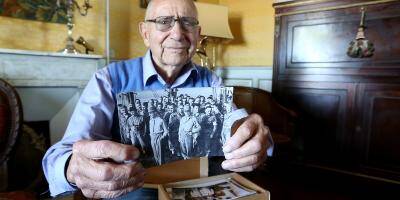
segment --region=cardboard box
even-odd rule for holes
[[[169,196],[166,190],[166,188],[176,187],[211,182],[218,180],[231,178],[235,180],[239,183],[247,188],[257,191],[257,194],[240,198],[240,200],[270,200],[270,193],[247,179],[237,173],[232,173],[221,175],[208,177],[208,158],[203,157],[201,158],[197,158],[186,160],[182,160],[150,168],[148,168],[145,179],[145,183],[144,187],[149,188],[158,189],[158,196],[159,200],[170,200]]]
[[[152,185],[153,188],[157,187],[158,191],[158,199],[161,200],[171,200],[166,189],[167,188],[180,187],[200,184],[204,183],[213,182],[219,180],[225,180],[229,178],[233,179],[242,185],[249,189],[256,191],[257,193],[252,195],[239,198],[241,200],[269,200],[270,198],[270,193],[252,182],[240,175],[236,173],[231,173],[227,174],[215,176],[203,178],[189,180],[166,184]]]
[[[208,158],[204,157],[199,158],[195,158],[186,160],[181,160],[161,165],[162,166],[157,166],[146,169],[146,173],[145,182],[149,187],[156,188],[160,184],[170,183],[180,181],[199,178],[204,177],[208,177]]]

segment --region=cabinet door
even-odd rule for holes
[[[369,173],[367,174],[382,176],[400,181],[400,85],[378,84],[361,84],[358,89],[358,93],[357,97],[358,107],[357,111],[358,117],[355,136],[355,145],[359,148],[361,168]]]
[[[297,82],[286,82],[280,81],[277,96],[284,105],[296,111],[299,115],[298,121],[296,127],[295,139],[297,147],[301,150],[305,160],[312,162],[316,161],[328,164],[345,164],[346,157],[351,157],[348,153],[348,147],[351,140],[348,127],[351,126],[352,113],[350,112],[354,101],[355,87],[353,84],[345,83]]]
[[[400,11],[400,3],[394,3],[390,5],[384,4],[372,5],[367,7],[367,15],[365,23],[368,28],[365,33],[367,38],[374,43],[375,49],[374,56],[370,58],[351,58],[346,54],[350,41],[354,41],[360,21],[360,7],[352,7],[344,9],[339,9],[290,15],[277,17],[277,33],[275,55],[275,75],[285,75],[292,79],[297,78],[301,78],[305,81],[316,81],[316,79],[323,81],[355,81],[363,80],[357,76],[376,75],[382,75],[390,77],[399,76],[400,72],[400,60],[398,55],[400,54]],[[358,77],[338,77],[338,75],[355,75]]]

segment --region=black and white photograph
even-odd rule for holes
[[[133,145],[139,149],[141,153],[141,161],[144,166],[150,166],[159,165],[173,161],[198,157],[223,156],[222,147],[230,136],[230,119],[232,111],[233,95],[233,87],[205,87],[203,88],[178,88],[150,91],[119,93],[117,96],[117,102],[119,119],[121,142],[125,144],[129,144]]]
[[[236,199],[258,193],[256,191],[249,189],[245,187],[233,179],[226,179],[228,180],[222,179],[224,180],[219,180],[215,182],[211,182],[204,184],[185,187],[175,188],[171,188],[167,190],[170,196],[174,200],[229,200]]]

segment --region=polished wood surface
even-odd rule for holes
[[[400,151],[396,150],[400,142],[400,95],[400,1],[348,0],[350,1],[309,1],[305,4],[275,4],[276,10],[276,26],[273,85],[273,96],[283,105],[297,112],[299,116],[295,134],[296,136],[294,143],[300,151],[295,156],[296,162],[370,177],[400,183]],[[349,43],[355,38],[360,21],[360,5],[365,4],[366,16],[366,38],[374,43],[375,49],[374,55],[370,58],[350,58],[346,54]]]

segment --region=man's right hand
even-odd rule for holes
[[[130,145],[126,145],[106,140],[99,141],[80,140],[73,145],[73,152],[68,166],[66,175],[69,182],[77,185],[85,196],[89,198],[113,198],[125,194],[138,188],[142,187],[144,181],[145,171],[143,167],[137,160],[140,154],[138,149]]]

